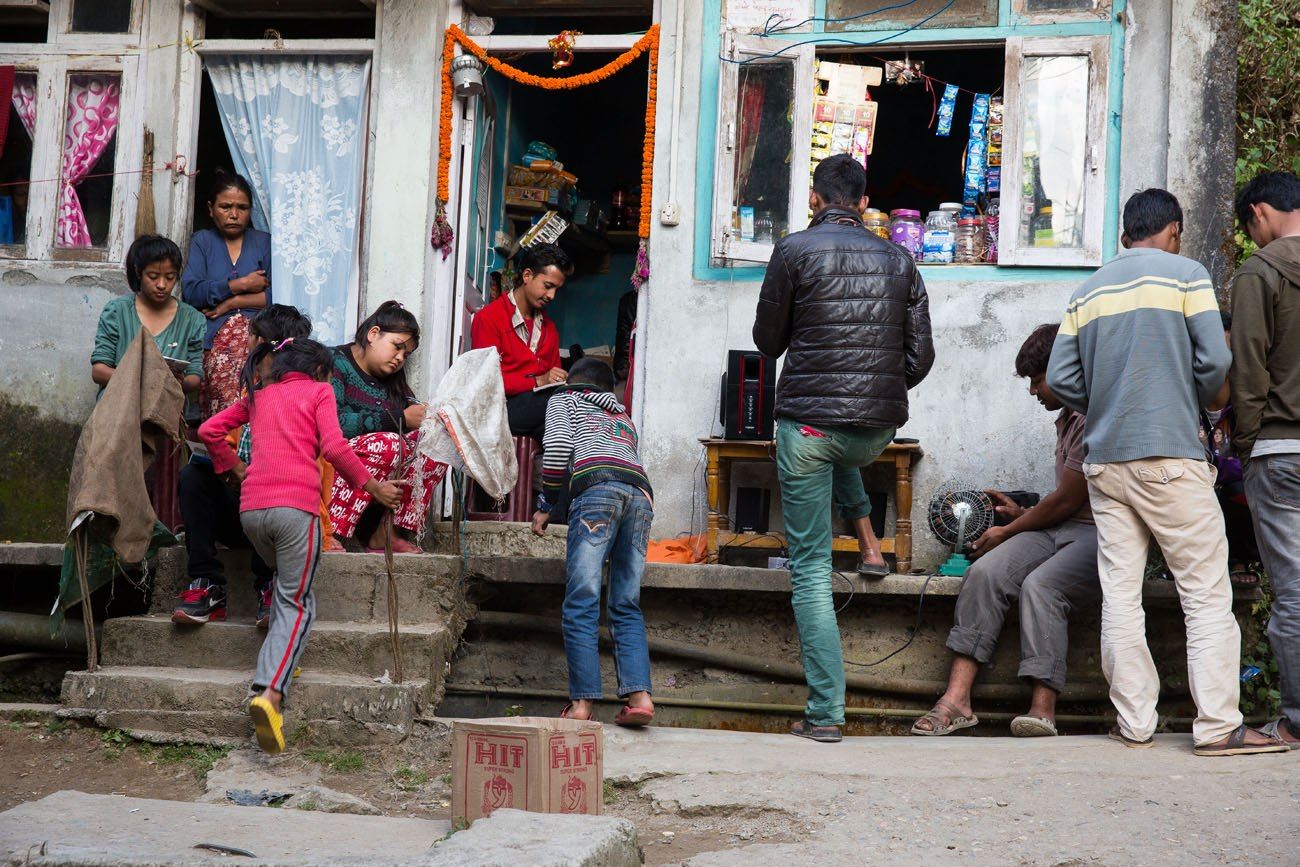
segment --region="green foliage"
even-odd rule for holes
[[[229,754],[232,748],[223,746],[211,746],[188,744],[169,744],[151,752],[154,760],[160,765],[187,765],[193,769],[197,778],[202,780],[217,761]]]
[[[524,709],[522,705],[516,705],[507,706],[504,710],[504,717],[519,717],[524,715]]]
[[[361,753],[354,750],[333,751],[321,748],[313,748],[303,752],[303,757],[309,761],[326,766],[337,773],[350,773],[361,769],[366,765],[365,756]]]
[[[114,729],[103,731],[100,737],[101,741],[104,745],[104,758],[110,760],[118,759],[124,752],[126,748],[132,741],[131,736],[122,730]]]
[[[1238,0],[1240,43],[1238,53],[1236,179],[1238,187],[1263,171],[1287,170],[1300,174],[1300,101],[1295,98],[1295,82],[1300,79],[1300,4],[1294,0]],[[1239,257],[1244,259],[1255,247],[1243,233],[1237,231],[1235,239]]]
[[[428,783],[431,775],[425,771],[406,765],[402,765],[397,768],[393,775],[393,779],[396,786],[403,791],[409,791],[414,790]]]
[[[1242,666],[1252,665],[1260,669],[1260,674],[1242,684],[1241,691],[1241,705],[1243,713],[1248,717],[1262,717],[1271,719],[1279,715],[1281,702],[1279,673],[1266,633],[1273,595],[1268,577],[1262,570],[1257,568],[1261,598],[1253,604],[1251,612],[1254,627],[1248,632],[1246,652],[1242,656]]]

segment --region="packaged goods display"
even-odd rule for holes
[[[931,211],[927,218],[923,238],[923,247],[921,260],[927,264],[951,264],[954,260],[956,222],[951,212],[941,210]]]
[[[920,211],[908,209],[897,209],[891,212],[890,235],[891,241],[907,250],[917,261],[921,261],[924,235],[924,226],[920,218]]]

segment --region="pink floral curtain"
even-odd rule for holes
[[[69,93],[61,169],[62,186],[56,226],[56,246],[64,248],[88,248],[93,245],[81,203],[75,189],[93,169],[112,140],[118,125],[121,86],[119,76],[103,74],[69,75]]]
[[[36,74],[19,72],[15,76],[12,98],[12,103],[28,136],[33,138],[36,113]]]

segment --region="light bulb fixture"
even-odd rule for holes
[[[469,54],[463,54],[453,59],[450,68],[454,92],[457,96],[465,99],[480,95],[484,92],[483,72],[486,66],[476,57]]]

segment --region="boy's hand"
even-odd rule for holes
[[[531,527],[533,533],[538,536],[544,536],[548,525],[550,516],[548,512],[536,511],[533,517]]]
[[[403,492],[400,483],[391,481],[378,481],[372,478],[365,486],[365,490],[379,503],[390,510],[395,510],[400,506]]]

